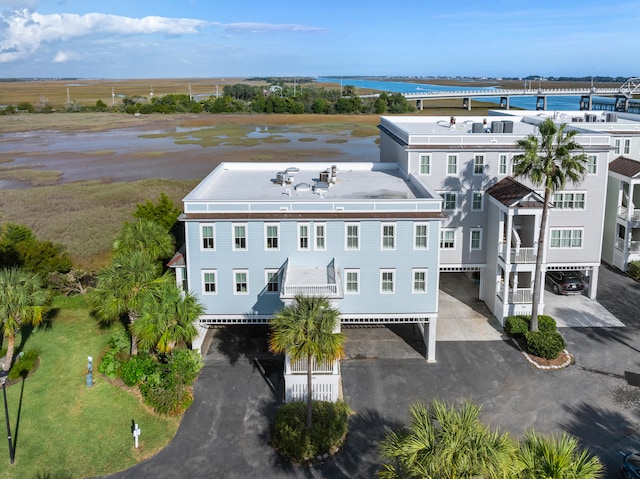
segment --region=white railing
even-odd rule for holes
[[[640,241],[629,241],[627,245],[627,250],[626,248],[627,253],[636,253],[640,252]],[[625,251],[625,240],[622,238],[616,238],[616,248],[621,251]]]
[[[528,304],[532,302],[532,295],[533,291],[532,288],[517,288],[515,289],[511,288],[507,290],[508,296],[508,304]],[[501,287],[498,293],[499,297],[504,301],[505,295],[505,288]]]
[[[336,402],[339,398],[340,385],[339,387],[340,380],[339,376],[322,376],[314,378],[312,385],[312,399],[316,401],[329,401]],[[307,389],[306,378],[298,376],[287,376],[285,379],[285,402],[296,401],[305,401],[307,396]]]
[[[503,246],[501,253],[501,258],[506,259],[509,254],[510,263],[523,263],[521,264],[536,263],[536,248],[531,247],[511,248],[507,248]]]
[[[324,361],[318,362],[316,358],[312,358],[312,374],[334,374],[336,368],[334,367],[336,362],[328,361]],[[290,364],[290,374],[307,374],[307,358],[302,358]]]
[[[628,208],[623,206],[619,206],[618,211],[618,216],[622,219],[635,222],[640,221],[640,209],[635,209],[631,210],[630,215]]]
[[[315,285],[286,285],[284,288],[284,296],[294,296],[298,295],[311,296],[328,296],[337,295],[337,284],[317,284]]]

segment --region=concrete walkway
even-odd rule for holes
[[[599,302],[627,326],[604,328],[585,327],[560,329],[577,363],[559,371],[540,371],[529,365],[509,341],[445,341],[438,344],[436,364],[427,364],[422,357],[359,359],[355,356],[342,362],[344,397],[354,411],[345,448],[328,464],[311,467],[294,467],[281,460],[269,445],[270,425],[281,396],[278,370],[283,364],[265,352],[264,330],[252,329],[253,336],[240,328],[228,328],[215,337],[194,391],[196,400],[186,414],[175,438],[167,448],[146,462],[110,477],[143,479],[170,478],[367,478],[375,477],[382,461],[377,446],[387,431],[406,422],[408,407],[416,401],[430,401],[436,398],[448,401],[470,400],[482,406],[481,419],[488,425],[510,431],[517,438],[532,427],[545,434],[567,431],[601,457],[608,468],[606,479],[616,479],[620,463],[619,451],[640,450],[640,388],[629,384],[640,372],[640,284],[614,270],[603,267],[600,273]],[[411,345],[402,335],[389,329],[385,350],[391,350],[393,341],[401,348]],[[378,341],[374,334],[370,342]]]

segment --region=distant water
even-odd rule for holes
[[[413,93],[419,91],[450,91],[479,90],[495,90],[499,93],[499,89],[495,87],[477,87],[471,84],[467,87],[435,85],[407,82],[389,81],[369,80],[346,78],[330,78],[325,77],[316,79],[317,82],[330,82],[344,85],[351,85],[357,88],[370,89],[394,93]],[[580,102],[580,96],[549,96],[547,99],[547,110],[579,110]],[[536,98],[532,96],[514,97],[513,95],[510,99],[510,106],[532,110],[536,109]],[[498,106],[500,101],[500,96],[495,97],[485,97],[473,98],[473,100],[494,103]]]

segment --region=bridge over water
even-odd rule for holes
[[[627,80],[619,88],[600,88],[594,87],[555,89],[532,88],[514,89],[506,90],[502,89],[490,90],[486,89],[447,91],[416,91],[401,93],[408,101],[415,101],[418,109],[422,110],[424,101],[439,99],[451,99],[462,98],[463,108],[471,110],[471,99],[487,97],[500,98],[500,108],[510,109],[510,98],[514,96],[531,96],[536,97],[536,110],[547,110],[547,97],[552,96],[580,96],[580,110],[609,110],[614,111],[640,113],[640,99],[634,100],[634,95],[640,95],[640,77],[635,77]],[[615,102],[604,102],[597,97],[613,97]]]

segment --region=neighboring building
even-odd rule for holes
[[[608,263],[622,270],[627,272],[629,261],[640,261],[640,162],[621,156],[610,163],[607,193],[607,211],[605,217],[605,231],[603,243],[602,259]]]

